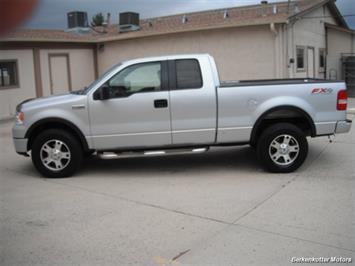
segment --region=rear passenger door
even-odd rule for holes
[[[171,116],[172,142],[175,145],[187,145],[210,144],[215,143],[217,117],[216,90],[212,79],[212,75],[208,58],[200,59],[196,58],[186,59],[169,60],[169,68],[170,107]]]

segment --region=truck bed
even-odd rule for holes
[[[295,84],[316,83],[330,83],[343,82],[338,80],[316,79],[312,78],[308,79],[300,78],[298,79],[271,79],[255,80],[223,81],[221,82],[220,87],[226,87],[247,86],[261,86],[266,85],[283,85],[287,84],[288,85]]]

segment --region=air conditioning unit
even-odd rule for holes
[[[136,31],[140,29],[139,22],[139,14],[134,12],[125,12],[119,14],[119,32],[125,32]]]
[[[76,11],[71,12],[67,13],[68,29],[67,28],[66,32],[71,32],[80,35],[87,34],[91,32],[90,27],[89,29],[87,14],[86,12]]]
[[[68,27],[69,29],[74,28],[87,28],[88,26],[88,22],[87,13],[85,12],[78,11],[75,11],[67,13]]]

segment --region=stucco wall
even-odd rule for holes
[[[90,84],[95,78],[94,69],[94,63],[93,50],[91,49],[42,49],[40,52],[40,57],[41,71],[43,91],[44,96],[50,95],[50,87],[49,60],[48,58],[49,54],[68,54],[69,56],[71,82],[73,90],[79,89]]]
[[[296,22],[293,27],[289,31],[289,50],[290,58],[295,58],[295,63],[291,65],[290,72],[290,77],[299,78],[307,77],[307,49],[306,52],[306,67],[304,72],[298,72],[296,64],[296,46],[312,47],[314,48],[315,78],[324,78],[324,72],[320,72],[319,63],[319,48],[326,49],[326,36],[325,23],[333,24],[336,25],[336,21],[332,18],[329,10],[325,5],[304,16],[304,18]]]
[[[275,55],[274,37],[270,30],[269,26],[255,26],[251,27],[235,28],[197,32],[183,33],[137,39],[126,40],[118,42],[105,43],[104,49],[98,52],[98,63],[99,73],[103,73],[107,69],[113,65],[121,61],[135,58],[171,54],[194,53],[208,53],[215,57],[221,79],[226,80],[254,79],[273,78],[275,75],[274,61]]]
[[[34,72],[33,53],[31,49],[26,50],[0,50],[0,60],[8,59],[11,60],[17,60],[18,66],[18,72],[19,86],[18,88],[4,89],[0,89],[0,119],[7,118],[15,114],[15,108],[17,104],[26,99],[36,97],[35,83],[34,76]]]
[[[355,45],[354,38],[355,36],[350,33],[341,31],[334,29],[328,28],[328,46],[327,69],[327,76],[329,77],[331,76],[338,79],[343,79],[342,66],[341,59],[342,53],[355,53]]]

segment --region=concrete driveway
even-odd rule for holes
[[[246,146],[229,148],[217,148],[206,154],[102,161],[94,158],[87,161],[80,172],[75,177],[64,179],[47,179],[40,177],[34,169],[29,158],[18,156],[13,150],[9,131],[11,123],[1,123],[0,131],[0,265],[149,265],[289,265],[293,258],[330,257],[355,259],[355,129],[349,134],[338,136],[334,143],[329,143],[326,138],[310,139],[310,153],[304,166],[293,174],[271,174],[263,172],[257,163],[253,150]]]

